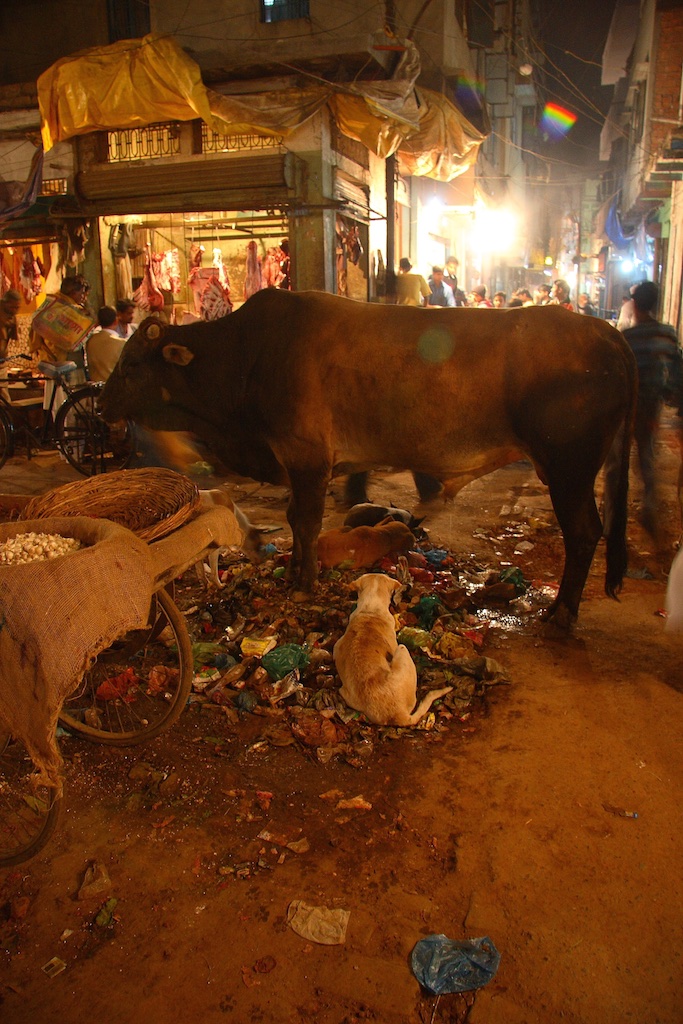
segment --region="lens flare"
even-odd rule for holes
[[[554,103],[549,103],[545,105],[539,124],[539,128],[546,138],[557,142],[567,134],[577,121],[577,116],[570,111]]]

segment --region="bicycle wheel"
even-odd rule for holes
[[[4,466],[7,460],[13,453],[13,429],[11,420],[1,407],[0,409],[0,469]]]
[[[37,782],[32,760],[22,742],[10,739],[9,735],[0,733],[0,866],[7,867],[23,862],[38,853],[45,845],[56,828],[62,805],[62,799],[55,797],[54,790]]]
[[[67,728],[92,740],[119,746],[134,745],[156,736],[173,724],[181,714],[190,692],[193,678],[193,659],[190,639],[184,618],[168,593],[162,589],[154,595],[147,628],[127,632],[99,656],[86,674],[78,690],[65,701],[60,716],[61,723]]]
[[[90,384],[73,391],[59,409],[55,423],[55,435],[60,449],[69,463],[83,475],[90,476],[125,468],[134,453],[131,427],[125,420],[120,424],[107,424],[100,415],[101,385]]]

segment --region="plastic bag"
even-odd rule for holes
[[[423,595],[416,604],[410,606],[408,610],[415,615],[418,620],[419,625],[426,630],[430,630],[436,620],[445,610],[444,606],[438,597],[431,595]]]
[[[500,581],[514,584],[518,595],[525,593],[531,584],[524,576],[522,570],[517,567],[512,566],[500,572]]]
[[[282,679],[295,669],[304,669],[308,664],[310,659],[308,651],[302,646],[295,644],[286,644],[275,648],[264,655],[261,662],[271,678],[277,681]]]
[[[409,649],[414,651],[424,647],[432,648],[433,638],[427,630],[406,626],[401,629],[397,635],[397,641]]]
[[[433,934],[417,942],[411,954],[411,969],[422,986],[433,994],[439,994],[469,991],[484,986],[495,976],[500,962],[500,955],[489,937],[457,941],[448,939],[444,934]]]

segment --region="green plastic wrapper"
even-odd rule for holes
[[[304,669],[309,663],[309,653],[306,648],[296,644],[286,644],[277,647],[263,656],[261,663],[272,679],[277,681],[283,678],[295,669]]]
[[[500,578],[501,582],[509,582],[514,584],[518,595],[525,593],[530,585],[529,581],[524,576],[522,570],[517,567],[510,567],[500,572]]]
[[[427,630],[431,629],[435,621],[445,610],[443,605],[439,598],[433,595],[423,595],[416,604],[410,606],[409,611],[413,613],[417,618],[420,626]]]

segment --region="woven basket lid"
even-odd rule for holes
[[[196,485],[186,477],[171,470],[156,467],[131,470],[122,470],[62,485],[30,500],[22,510],[21,516],[23,520],[61,516],[85,516],[108,519],[127,528],[144,540],[151,541],[167,535],[193,517],[200,503],[199,491]]]

